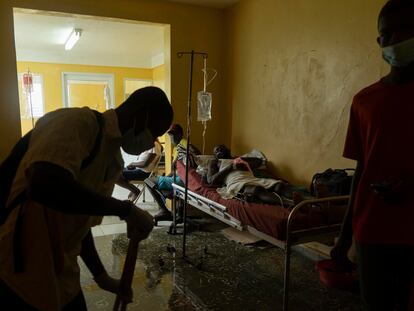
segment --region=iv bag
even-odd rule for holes
[[[207,121],[211,120],[211,114],[212,94],[209,92],[200,91],[197,93],[198,111],[198,115],[197,120],[200,121]]]

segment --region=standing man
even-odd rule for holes
[[[128,236],[140,239],[146,238],[153,228],[153,220],[150,214],[138,208],[129,201],[119,201],[110,196],[123,167],[120,146],[128,153],[137,155],[153,146],[155,138],[165,133],[171,124],[173,116],[172,108],[164,92],[154,87],[148,87],[136,91],[116,109],[97,114],[88,108],[72,108],[56,110],[39,119],[31,135],[28,149],[20,163],[13,182],[7,205],[10,212],[5,222],[0,227],[0,304],[7,310],[86,310],[86,305],[80,286],[80,275],[77,256],[82,258],[101,288],[117,293],[117,282],[109,277],[98,257],[90,230],[92,226],[99,224],[103,215],[114,215],[126,220]]]
[[[357,161],[357,165],[349,207],[338,243],[331,252],[332,258],[342,263],[347,262],[346,255],[351,243],[353,233],[356,245],[361,292],[364,310],[376,311],[401,310],[414,310],[413,300],[414,286],[414,203],[412,199],[412,192],[414,188],[414,124],[413,120],[414,112],[414,0],[391,0],[385,4],[379,15],[378,24],[379,37],[378,42],[382,50],[383,57],[391,66],[391,72],[379,81],[359,92],[354,98],[351,110],[348,131],[343,156]]]

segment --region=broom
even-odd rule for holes
[[[138,248],[140,240],[135,238],[131,238],[129,242],[128,249],[122,274],[120,282],[120,288],[115,301],[113,309],[115,311],[125,311],[128,303],[130,303],[130,301],[123,300],[120,293],[124,293],[128,291],[131,287],[133,277],[137,258]]]

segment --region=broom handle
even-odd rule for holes
[[[121,278],[120,283],[120,290],[116,298],[113,310],[118,311],[120,310],[125,311],[128,303],[121,298],[120,293],[125,292],[131,287],[134,274],[135,266],[137,258],[138,248],[140,240],[132,238],[129,242],[128,249]]]

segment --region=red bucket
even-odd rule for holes
[[[334,260],[329,259],[318,261],[315,265],[316,270],[319,272],[320,282],[329,288],[335,288],[347,290],[351,290],[354,289],[358,282],[358,279],[356,269],[349,270],[345,270],[339,266]]]

